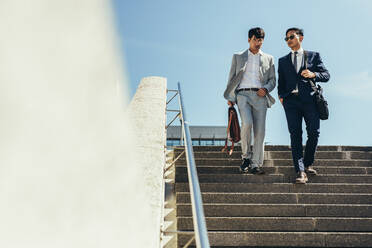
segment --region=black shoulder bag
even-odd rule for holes
[[[319,84],[317,86],[315,83],[313,80],[314,79],[309,79],[309,81],[313,90],[313,94],[315,95],[316,103],[319,114],[320,119],[323,120],[327,120],[329,117],[329,113],[328,104],[323,95],[323,90]],[[305,69],[307,69],[307,54],[304,50]]]

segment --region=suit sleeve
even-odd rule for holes
[[[314,72],[316,76],[315,79],[316,82],[325,82],[329,81],[330,77],[330,75],[328,71],[324,65],[320,56],[319,53],[316,53],[314,59],[316,63]]]
[[[271,57],[270,62],[269,76],[268,81],[263,87],[267,89],[268,92],[270,92],[275,88],[276,84],[275,67],[273,60],[274,61],[273,57]]]
[[[279,98],[283,98],[282,94],[283,94],[285,89],[285,85],[283,76],[281,64],[280,59],[278,62],[278,94]]]
[[[235,76],[236,72],[236,58],[234,53],[232,60],[230,71],[227,84],[228,86],[229,84],[234,76]]]

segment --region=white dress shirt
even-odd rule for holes
[[[297,70],[296,72],[298,73],[302,65],[303,61],[303,59],[304,51],[302,47],[299,47],[301,48],[297,50]],[[294,63],[295,50],[294,52],[292,49],[291,55],[292,63]],[[296,85],[296,88],[291,92],[294,93],[298,93],[298,85]]]
[[[261,88],[260,76],[259,71],[260,61],[260,57],[262,53],[260,49],[258,53],[254,54],[248,49],[248,58],[244,74],[241,82],[238,87],[238,89],[245,88]]]

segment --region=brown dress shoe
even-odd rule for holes
[[[306,173],[302,171],[303,172],[299,172],[297,177],[296,180],[296,184],[306,184],[308,180]]]
[[[305,173],[311,175],[317,175],[317,171],[311,166],[308,166],[310,167],[305,168]]]

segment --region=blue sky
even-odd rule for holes
[[[330,120],[321,121],[321,130],[319,144],[340,145],[372,145],[372,117],[370,109],[372,105],[372,34],[370,30],[372,26],[372,1],[351,0],[339,1],[293,1],[205,0],[201,1],[191,0],[186,1],[114,0],[113,4],[118,32],[121,38],[121,46],[128,76],[131,97],[133,96],[141,78],[148,76],[162,76],[168,78],[168,89],[176,89],[177,81],[181,82],[186,111],[191,125],[227,125],[227,105],[223,96],[233,53],[248,49],[247,33],[250,28],[260,26],[265,30],[266,35],[262,50],[274,56],[277,67],[278,58],[289,53],[289,49],[283,39],[287,28],[296,26],[304,29],[303,49],[320,52],[324,63],[331,75],[330,81],[322,85],[330,107]],[[284,110],[278,101],[267,113],[266,142],[273,144],[290,144]],[[271,93],[277,100],[277,89]]]

